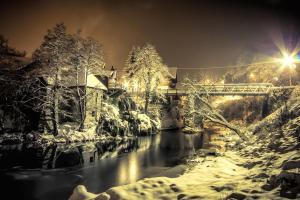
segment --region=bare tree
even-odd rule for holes
[[[187,80],[186,79],[185,87],[189,88],[189,94],[188,98],[189,104],[188,116],[196,117],[201,119],[200,122],[201,124],[201,120],[208,121],[218,125],[220,125],[234,131],[241,139],[246,140],[247,140],[247,137],[241,132],[239,128],[231,124],[221,115],[217,109],[212,106],[209,102],[209,96],[208,94],[204,95],[203,94],[198,91],[200,91],[198,87],[202,87],[198,85],[197,86],[194,82]]]

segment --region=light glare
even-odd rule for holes
[[[289,55],[285,54],[282,60],[282,65],[286,67],[289,66],[287,67],[292,67],[296,61],[292,55]]]

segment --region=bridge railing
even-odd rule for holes
[[[195,89],[196,89],[198,93],[213,95],[265,95],[269,93],[272,87],[274,87],[273,84],[267,83],[242,83],[240,84],[226,84],[202,85],[201,84],[195,85]],[[187,95],[189,92],[188,88],[181,88],[179,89],[168,89],[162,90],[164,89],[160,90],[167,95]]]

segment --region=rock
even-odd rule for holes
[[[243,168],[244,167],[248,169],[251,169],[258,164],[262,164],[264,162],[262,161],[258,161],[256,162],[251,162],[243,164]]]
[[[72,195],[70,196],[69,200],[87,200],[92,199],[97,197],[98,196],[92,193],[88,192],[87,191],[84,185],[78,185],[73,191]]]
[[[229,184],[222,186],[212,186],[210,187],[218,192],[220,192],[224,190],[234,190],[234,186]]]
[[[239,193],[235,192],[226,197],[226,199],[243,200],[246,198],[246,195]]]
[[[105,193],[102,193],[96,197],[95,200],[109,200],[110,198],[110,196],[109,195]]]
[[[187,127],[186,127],[182,129],[182,132],[186,134],[197,134],[202,132],[203,130],[202,129]]]
[[[215,148],[212,148],[208,149],[202,149],[201,148],[200,153],[205,155],[208,156],[219,156],[220,154],[219,150]]]
[[[252,178],[270,178],[268,177],[270,176],[265,173],[261,173],[257,175]]]
[[[261,188],[262,189],[267,191],[271,191],[273,188],[274,187],[269,184],[264,184],[266,185],[262,185]]]
[[[177,200],[179,200],[185,197],[187,195],[183,194],[179,194],[178,196],[177,194]]]
[[[181,192],[182,190],[175,184],[171,184],[170,187],[170,189],[174,192]]]
[[[284,163],[283,162],[282,169],[284,170],[288,170],[298,168],[300,168],[300,160],[294,161],[293,159],[292,161],[288,161]]]

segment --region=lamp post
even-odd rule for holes
[[[289,69],[289,85],[292,86],[292,75],[293,69],[297,68],[296,67],[296,64],[295,64],[298,60],[293,57],[295,56],[291,55],[290,55],[286,53],[284,53],[282,60],[281,59],[282,64],[284,67],[288,67]]]

